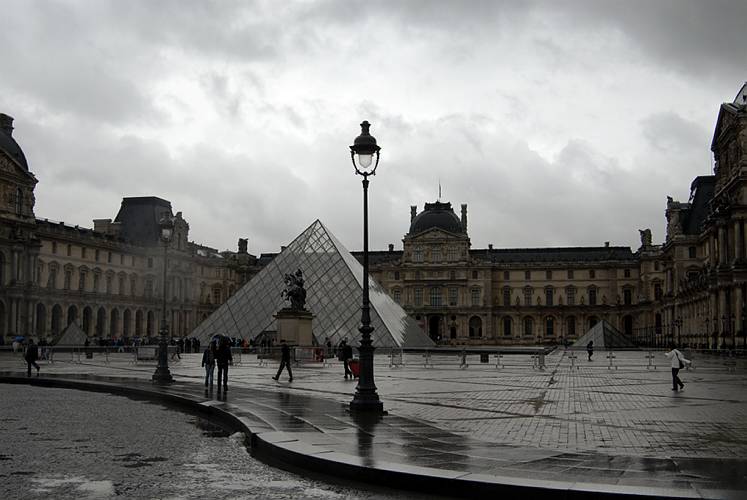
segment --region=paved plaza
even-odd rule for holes
[[[133,361],[131,354],[95,354],[92,360],[68,353],[56,353],[54,363],[42,363],[41,377],[33,382],[49,380],[116,386],[175,395],[237,416],[246,426],[258,451],[271,450],[269,458],[322,471],[331,463],[369,471],[363,479],[382,481],[390,474],[427,488],[428,483],[444,492],[465,494],[531,487],[535,493],[563,490],[566,497],[627,494],[692,498],[747,498],[747,371],[742,360],[693,353],[694,369],[683,371],[684,391],[672,392],[669,363],[660,350],[648,359],[644,351],[615,352],[612,359],[602,350],[588,363],[585,352],[557,350],[547,356],[542,370],[528,354],[492,356],[483,364],[477,355],[467,357],[465,367],[456,354],[406,354],[401,366],[390,366],[386,350],[377,351],[376,384],[389,415],[374,423],[353,418],[345,410],[357,383],[344,380],[341,363],[310,363],[294,367],[294,382],[272,380],[278,363],[271,361],[261,367],[255,355],[244,355],[231,370],[227,397],[204,392],[200,354],[186,354],[170,368],[177,382],[164,390],[149,383],[155,364]],[[0,355],[0,369],[6,382],[25,373],[20,356],[5,352]],[[458,484],[469,485],[469,490],[459,490]]]

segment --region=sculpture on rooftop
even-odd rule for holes
[[[282,297],[291,302],[290,309],[302,311],[305,310],[306,291],[304,287],[304,281],[302,272],[299,268],[295,274],[285,274],[284,277],[285,288],[281,293],[281,297]]]

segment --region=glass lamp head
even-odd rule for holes
[[[360,124],[361,128],[361,134],[355,138],[354,143],[350,148],[351,152],[351,157],[356,173],[366,176],[369,175],[374,175],[379,161],[379,152],[381,148],[377,145],[376,140],[369,132],[370,122],[364,121]]]

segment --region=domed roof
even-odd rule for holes
[[[435,228],[454,233],[466,233],[459,218],[452,209],[451,203],[447,202],[443,203],[438,201],[434,203],[426,203],[423,211],[414,218],[411,223],[409,234],[416,234],[431,229]]]
[[[0,113],[0,149],[21,166],[26,171],[28,171],[28,165],[24,154],[17,142],[13,139],[12,134],[13,126],[12,128],[13,118],[5,114]]]

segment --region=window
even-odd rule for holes
[[[529,281],[530,279],[531,281],[531,271],[525,271],[525,280]]]
[[[447,250],[447,260],[451,262],[456,261],[457,257],[456,248],[452,247],[448,247]]]
[[[51,264],[49,267],[49,272],[47,288],[53,289],[57,289],[57,278],[58,268],[56,264]]]
[[[553,337],[554,335],[554,319],[551,317],[547,317],[545,321],[545,336],[548,337]]]
[[[415,288],[414,293],[414,305],[419,306],[421,306],[423,302],[423,292],[422,288]]]
[[[545,289],[545,293],[546,305],[548,306],[552,306],[553,304],[553,299],[554,291],[552,287],[548,287]]]
[[[79,279],[78,290],[81,291],[85,291],[86,272],[84,270],[80,270],[82,271],[79,271]]]
[[[591,269],[593,270],[589,270],[589,278],[591,279],[595,279],[595,270]]]
[[[399,289],[394,289],[393,292],[393,299],[396,303],[400,304],[401,302],[401,290]]]
[[[134,267],[135,265],[135,256],[131,256],[131,266]]]
[[[93,279],[93,290],[94,294],[99,292],[100,284],[100,273],[96,272],[94,272]]]
[[[82,247],[81,250],[81,257],[82,259],[86,259],[87,249],[86,247]]]
[[[504,336],[509,337],[513,336],[512,335],[512,330],[511,326],[512,326],[511,318],[507,317],[503,317],[503,332]]]
[[[624,277],[626,278],[630,278],[631,276],[631,270],[629,269],[625,269],[624,272]]]
[[[71,256],[72,254],[72,245],[68,243],[66,251],[67,256]]]
[[[52,242],[52,253],[55,254],[57,253],[57,242]]]
[[[124,265],[125,258],[124,254],[120,254],[120,265]]]
[[[440,287],[432,287],[430,290],[430,306],[442,306],[442,292]]]
[[[111,275],[107,275],[106,280],[106,294],[112,294],[113,278]]]
[[[571,306],[576,304],[576,289],[573,287],[567,287],[566,290],[566,299],[567,305]]]
[[[659,271],[660,267],[659,268],[659,263],[660,262],[656,261],[654,263],[654,269],[655,271]]]
[[[473,270],[472,273],[472,279],[478,279],[479,277],[479,272],[475,270]]]
[[[148,257],[147,263],[147,267],[149,268],[153,268],[153,259],[152,257]]]
[[[531,306],[532,304],[532,296],[533,292],[531,287],[527,287],[525,288],[524,289],[524,305],[527,306]]]
[[[508,287],[504,287],[503,290],[503,305],[508,308],[511,304],[511,289]]]
[[[423,250],[418,247],[413,250],[413,262],[423,262]]]
[[[479,288],[472,288],[471,291],[471,303],[473,306],[477,306],[481,305],[481,292]]]
[[[124,295],[125,293],[125,276],[119,276],[118,285],[118,291],[119,295]]]
[[[547,280],[551,280],[552,278],[552,272],[551,270],[547,270],[546,273],[546,278]]]
[[[567,331],[566,336],[571,337],[575,337],[576,333],[576,322],[575,317],[571,316],[566,319],[566,321]]]
[[[624,305],[631,305],[632,303],[632,290],[630,289],[624,289],[623,292],[623,299]]]
[[[528,317],[524,318],[524,336],[533,336],[533,321],[531,317]]]
[[[574,271],[572,270],[568,270],[567,273],[567,278],[570,279],[574,279]]]
[[[420,278],[421,280],[422,275],[420,270],[417,270],[415,273],[415,278],[419,280]]]
[[[654,286],[654,294],[655,300],[659,301],[661,300],[663,295],[662,290],[661,284],[659,283],[655,283]]]
[[[450,306],[454,306],[458,305],[458,289],[455,287],[451,287],[448,292],[449,298],[449,304]]]
[[[18,215],[22,215],[23,213],[23,203],[24,205],[23,193],[22,189],[20,187],[16,189],[15,209],[15,213]]]
[[[107,263],[111,263],[112,261],[112,252],[108,252],[107,257]]]
[[[144,292],[144,296],[148,298],[152,297],[153,295],[153,280],[148,278],[145,282]]]
[[[136,279],[135,277],[131,277],[130,280],[130,294],[131,296],[135,296],[136,292]]]
[[[431,251],[431,258],[432,262],[441,262],[442,258],[441,253],[441,249],[438,247],[434,247]]]
[[[64,289],[66,290],[70,290],[71,286],[72,272],[73,271],[69,269],[65,269],[64,274]]]
[[[508,271],[504,271],[503,274],[503,279],[506,280],[510,280],[510,272]]]
[[[588,291],[589,295],[589,305],[593,306],[597,304],[597,292],[596,288],[591,287]]]
[[[221,302],[221,288],[219,287],[214,287],[213,290],[213,304],[220,304]]]
[[[452,280],[456,280],[456,272],[453,270],[451,270],[450,273],[450,279]]]
[[[474,338],[478,338],[482,336],[482,319],[476,316],[472,316],[469,321],[469,337]]]
[[[95,251],[95,261],[98,262],[100,258],[100,252],[97,248]]]
[[[399,271],[395,271],[394,274],[394,279],[396,280],[400,280],[400,273]]]
[[[696,258],[697,253],[696,251],[696,247],[692,246],[688,248],[688,254],[689,258],[693,259]]]

